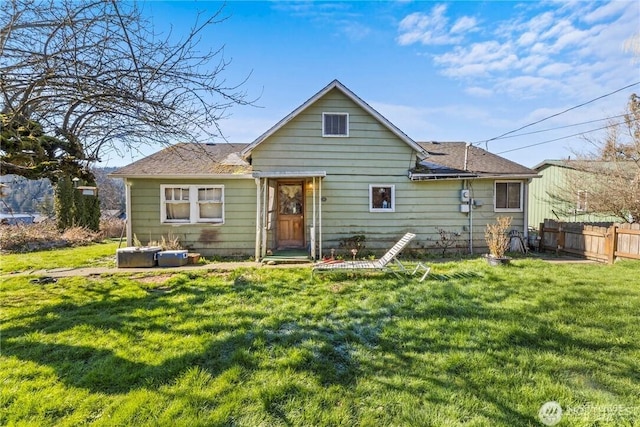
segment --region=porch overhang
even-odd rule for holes
[[[308,244],[311,258],[315,260],[322,255],[322,181],[327,175],[327,171],[255,171],[251,174],[256,183],[256,225],[255,256],[256,262],[264,258],[267,252],[267,234],[269,221],[268,217],[272,210],[269,206],[269,190],[270,182],[293,180],[303,180],[309,183],[311,192],[311,210],[305,213],[311,221],[303,220],[309,232]]]

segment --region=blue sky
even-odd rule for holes
[[[475,1],[464,2],[394,1],[280,2],[227,1],[222,14],[229,19],[210,28],[201,41],[205,47],[224,47],[225,58],[233,60],[223,75],[232,84],[251,74],[244,88],[250,97],[259,97],[255,107],[235,107],[219,125],[230,143],[249,143],[334,79],[339,80],[416,141],[468,141],[529,167],[549,158],[566,158],[574,150],[583,151],[592,147],[582,136],[565,137],[606,126],[605,118],[621,114],[632,92],[640,93],[639,84],[517,132],[529,135],[483,142],[640,81],[640,53],[638,49],[640,25],[640,1],[606,1],[549,2]],[[198,11],[214,13],[222,3],[202,1],[143,2],[144,13],[151,17],[155,28],[166,31],[171,24],[175,35],[193,23]],[[127,163],[138,158],[111,160],[108,165]],[[586,137],[599,139],[603,133],[587,132]]]

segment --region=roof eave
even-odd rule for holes
[[[523,179],[538,178],[541,176],[537,174],[484,174],[472,173],[442,174],[435,174],[413,173],[409,172],[409,178],[413,181],[444,180],[449,179],[453,180],[470,179]]]
[[[112,174],[106,175],[110,178],[123,179],[178,179],[182,180],[191,179],[197,180],[198,179],[253,179],[252,173],[245,173],[243,174],[182,174],[160,175],[136,174]]]

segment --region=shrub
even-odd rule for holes
[[[489,251],[489,256],[496,258],[503,258],[509,244],[508,232],[512,219],[511,217],[498,217],[495,224],[488,224],[485,233],[485,238]]]
[[[102,240],[101,235],[86,228],[80,227],[72,227],[62,232],[58,230],[55,221],[49,220],[34,224],[4,225],[0,227],[0,249],[4,252],[28,252],[38,250],[69,246],[76,246],[85,245]]]

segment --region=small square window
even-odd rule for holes
[[[344,113],[323,113],[323,136],[339,136],[344,137],[348,136],[349,132],[349,119],[348,114]]]
[[[395,212],[395,185],[369,185],[369,208],[370,212]]]
[[[522,182],[495,182],[495,211],[522,211]]]

